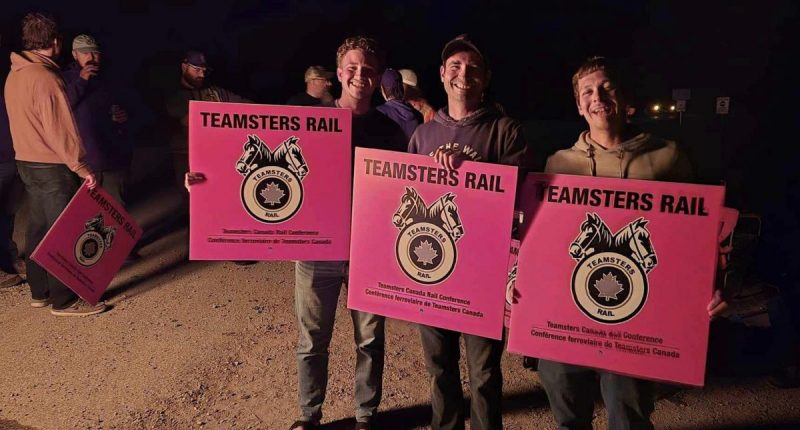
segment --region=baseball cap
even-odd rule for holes
[[[442,64],[446,62],[447,58],[458,52],[471,51],[475,53],[480,57],[484,64],[488,67],[488,64],[483,54],[477,47],[467,34],[462,34],[447,42],[442,51],[441,57],[442,59]]]
[[[188,50],[185,55],[183,61],[193,66],[203,68],[209,68],[204,53],[200,51],[192,50]]]
[[[305,82],[308,82],[314,79],[325,79],[330,80],[335,75],[323,67],[318,65],[308,67],[306,71],[304,77]]]
[[[391,68],[387,68],[382,75],[380,84],[383,89],[387,91],[390,91],[398,88],[402,89],[403,80],[401,74],[397,71]]]
[[[74,50],[82,53],[95,52],[100,52],[99,46],[94,38],[88,35],[84,34],[80,34],[73,39],[72,48]]]
[[[416,87],[418,84],[418,79],[416,74],[413,70],[409,69],[400,69],[398,71],[402,78],[402,81],[404,84]]]

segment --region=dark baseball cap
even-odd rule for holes
[[[488,67],[488,63],[483,53],[478,48],[471,38],[466,34],[462,34],[457,36],[445,44],[441,55],[442,63],[444,64],[448,58],[456,53],[466,51],[471,51],[477,54],[481,59],[486,67]]]
[[[204,53],[200,51],[190,50],[185,53],[183,61],[193,66],[203,68],[210,69],[206,60]]]
[[[387,89],[403,88],[403,82],[402,75],[396,70],[389,68],[387,68],[382,75],[380,84],[382,88]]]

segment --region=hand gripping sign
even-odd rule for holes
[[[645,378],[703,386],[709,323],[706,307],[711,298],[715,275],[720,216],[724,187],[563,175],[530,174],[520,195],[526,218],[519,255],[516,285],[517,299],[512,308],[508,348],[511,352]]]
[[[111,282],[142,233],[141,229],[123,207],[99,186],[91,190],[84,184],[78,191],[31,255],[32,259],[90,304],[96,304]]]
[[[190,194],[190,258],[204,260],[347,260],[349,249],[351,145],[350,132],[351,112],[342,109],[219,103],[192,101],[190,105],[189,128],[190,170],[205,174],[206,181],[192,186]]]
[[[504,291],[507,279],[508,255],[516,181],[516,167],[466,161],[458,170],[447,171],[427,156],[358,148],[354,165],[354,197],[348,296],[348,307],[390,317],[497,339],[502,336]]]

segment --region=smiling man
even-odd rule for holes
[[[297,352],[299,404],[302,416],[290,428],[295,429],[311,430],[319,427],[328,379],[328,349],[332,335],[337,304],[341,288],[348,276],[348,261],[299,261],[296,266],[295,301],[299,335]],[[352,113],[352,146],[400,151],[405,152],[406,140],[402,131],[396,124],[372,107],[371,100],[382,74],[383,56],[375,40],[359,36],[346,39],[337,51],[337,76],[342,88],[341,96],[326,106],[349,109]],[[373,427],[382,392],[382,376],[384,360],[384,335],[385,317],[353,310],[349,312],[352,320],[356,347],[355,393],[357,430],[367,430]],[[353,170],[348,167],[348,175]]]
[[[409,144],[408,152],[430,155],[448,169],[458,168],[460,160],[467,160],[519,166],[524,163],[527,146],[521,125],[498,110],[495,104],[486,102],[484,94],[489,84],[491,73],[485,56],[473,41],[463,34],[446,43],[441,56],[440,77],[447,96],[447,105],[435,113],[434,120],[418,126]],[[426,366],[431,378],[432,429],[464,429],[465,417],[459,365],[460,354],[459,340],[463,335],[466,349],[471,396],[470,421],[472,430],[493,430],[502,428],[501,402],[502,392],[501,358],[503,349],[503,340],[495,340],[424,325],[419,325]]]
[[[578,112],[585,120],[589,129],[581,133],[572,148],[558,151],[547,160],[545,171],[551,173],[682,182],[690,182],[692,175],[691,164],[675,143],[638,130],[627,121],[627,97],[629,93],[621,76],[621,67],[603,57],[593,57],[584,62],[572,77],[573,90]],[[654,387],[652,382],[594,369],[546,360],[539,360],[538,374],[547,394],[558,429],[591,429],[598,381],[607,412],[609,429],[654,429],[649,417],[654,409]],[[717,290],[707,308],[710,318],[722,312],[727,306]]]

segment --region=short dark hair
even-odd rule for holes
[[[31,12],[24,17],[22,23],[22,35],[23,49],[30,50],[47,49],[53,47],[54,41],[60,37],[58,25],[54,17],[50,14],[38,12]]]
[[[354,36],[346,39],[337,49],[336,60],[337,67],[341,66],[341,62],[346,53],[351,50],[358,49],[370,54],[374,55],[378,62],[379,66],[382,70],[384,62],[384,54],[377,40],[362,36]]]
[[[600,70],[604,71],[610,80],[624,95],[628,95],[627,87],[625,81],[623,68],[620,64],[610,60],[602,56],[593,56],[584,61],[572,77],[572,84],[574,96],[577,100],[579,94],[578,81],[582,78],[590,74]]]

